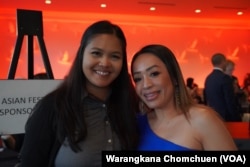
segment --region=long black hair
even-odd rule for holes
[[[76,57],[68,74],[61,85],[54,91],[56,100],[55,106],[57,113],[56,121],[57,137],[62,144],[66,136],[67,137],[71,148],[75,151],[81,150],[78,146],[78,142],[84,140],[87,135],[87,129],[84,118],[84,112],[82,107],[84,94],[86,94],[86,78],[82,70],[83,54],[86,47],[90,41],[95,35],[102,34],[111,34],[115,35],[120,39],[123,55],[123,60],[122,69],[118,77],[112,82],[112,92],[109,101],[111,102],[108,109],[110,114],[109,115],[112,126],[119,137],[123,149],[131,150],[135,148],[138,140],[137,137],[136,118],[135,114],[138,108],[137,105],[137,97],[129,74],[127,65],[126,40],[124,33],[120,27],[108,21],[105,20],[96,22],[89,26],[83,34],[79,48]]]

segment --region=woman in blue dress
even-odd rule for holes
[[[144,114],[140,115],[138,119],[141,138],[138,150],[180,150],[184,151],[195,150],[238,150],[233,140],[222,119],[218,116],[214,110],[203,105],[195,104],[187,91],[180,67],[172,51],[163,45],[153,44],[144,47],[135,54],[132,60],[131,66],[131,70],[137,93],[141,100],[141,109]]]

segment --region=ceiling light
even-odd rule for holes
[[[154,7],[150,7],[150,11],[155,11],[157,9]]]
[[[243,12],[239,11],[238,13],[237,11],[237,15],[243,15]]]
[[[196,9],[195,12],[196,13],[201,13],[201,10],[200,9]]]
[[[52,3],[51,0],[45,0],[45,4],[51,4]]]
[[[100,7],[102,8],[106,8],[108,6],[105,4],[101,4]]]

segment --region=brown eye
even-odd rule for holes
[[[98,51],[94,51],[90,53],[94,56],[100,56],[101,54],[102,53]]]
[[[153,76],[157,76],[161,73],[157,72],[153,72],[149,75],[155,77]]]
[[[121,59],[121,56],[117,55],[112,55],[112,59],[118,60]]]
[[[140,81],[142,79],[138,77],[133,77],[134,82],[136,83]]]

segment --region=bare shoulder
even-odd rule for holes
[[[191,107],[190,110],[190,122],[192,127],[195,131],[198,137],[197,137],[200,142],[205,150],[235,150],[237,149],[229,132],[226,126],[224,121],[221,118],[215,111],[210,108],[206,106],[197,106],[199,105]]]
[[[199,125],[205,124],[204,125],[214,124],[217,123],[224,124],[224,123],[220,116],[212,109],[206,106],[200,105],[196,105],[190,108],[190,113],[191,123]]]

